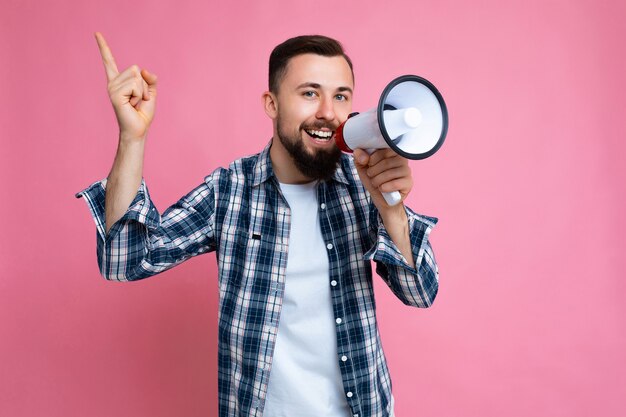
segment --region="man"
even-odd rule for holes
[[[389,150],[379,150],[370,155],[357,149],[352,157],[341,153],[334,144],[334,131],[350,114],[354,82],[351,62],[337,41],[320,35],[291,38],[275,48],[270,57],[269,90],[263,94],[264,110],[273,122],[273,137],[262,153],[235,161],[227,169],[219,168],[205,178],[204,182],[160,215],[153,206],[142,178],[143,153],[147,132],[154,115],[157,87],[157,76],[134,65],[119,74],[112,54],[101,34],[96,34],[108,80],[108,89],[120,129],[118,152],[108,179],[96,183],[77,195],[85,197],[98,228],[97,252],[101,273],[107,280],[137,280],[160,273],[193,256],[216,250],[219,270],[219,416],[339,416],[386,417],[394,414],[391,383],[377,327],[370,260],[376,261],[377,271],[398,298],[409,306],[430,307],[438,290],[438,272],[428,237],[437,219],[416,214],[402,204],[390,208],[380,193],[399,190],[404,201],[413,186],[408,162]]]

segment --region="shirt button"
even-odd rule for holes
[[[348,361],[347,360],[347,355],[346,357],[345,355],[341,357],[341,360],[344,362]]]
[[[324,203],[323,203],[320,205],[321,209],[325,209],[326,208],[326,204]]]
[[[353,417],[358,417],[358,414],[354,414]]]
[[[341,318],[337,318],[336,321],[337,324],[341,324],[342,320]]]
[[[334,246],[330,243],[328,244],[327,245],[327,249],[331,250],[333,247]]]
[[[337,285],[337,281],[336,280],[332,280],[331,282],[331,286],[333,286],[333,287]]]
[[[348,398],[351,398],[353,395],[353,393],[351,392],[349,392],[346,394]]]

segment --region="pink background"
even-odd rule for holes
[[[624,168],[626,114],[625,3],[621,1],[314,1],[201,2],[169,1],[1,1],[0,6],[0,195],[0,416],[212,416],[217,414],[217,288],[214,255],[202,256],[153,279],[127,284],[110,283],[99,277],[95,254],[95,229],[84,202],[74,198],[74,193],[108,174],[116,146],[116,125],[93,32],[104,32],[121,69],[137,63],[160,77],[157,115],[149,137],[145,175],[158,208],[162,210],[201,181],[204,175],[235,158],[260,151],[271,135],[271,124],[261,109],[260,95],[266,87],[267,60],[272,47],[290,36],[319,32],[342,40],[356,67],[355,110],[369,110],[388,81],[407,72],[430,78],[447,100],[451,123],[447,141],[435,157],[411,164],[417,185],[408,202],[417,211],[441,218],[432,238],[441,271],[441,290],[432,310],[405,308],[377,278],[380,327],[393,378],[398,416],[620,416],[625,414],[626,372]]]

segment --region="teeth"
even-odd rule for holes
[[[323,139],[330,139],[333,133],[334,132],[328,131],[308,130],[306,130],[307,133],[313,136]]]

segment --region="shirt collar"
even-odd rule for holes
[[[270,140],[269,142],[261,152],[258,157],[254,168],[253,187],[255,187],[264,182],[270,177],[274,176],[270,155],[270,150],[272,141]]]
[[[270,151],[272,140],[269,141],[269,142],[261,152],[258,157],[254,169],[253,186],[255,187],[273,177],[275,177],[270,156]],[[348,181],[343,170],[343,159],[347,157],[343,154],[338,167],[334,173],[332,179],[347,185]]]

